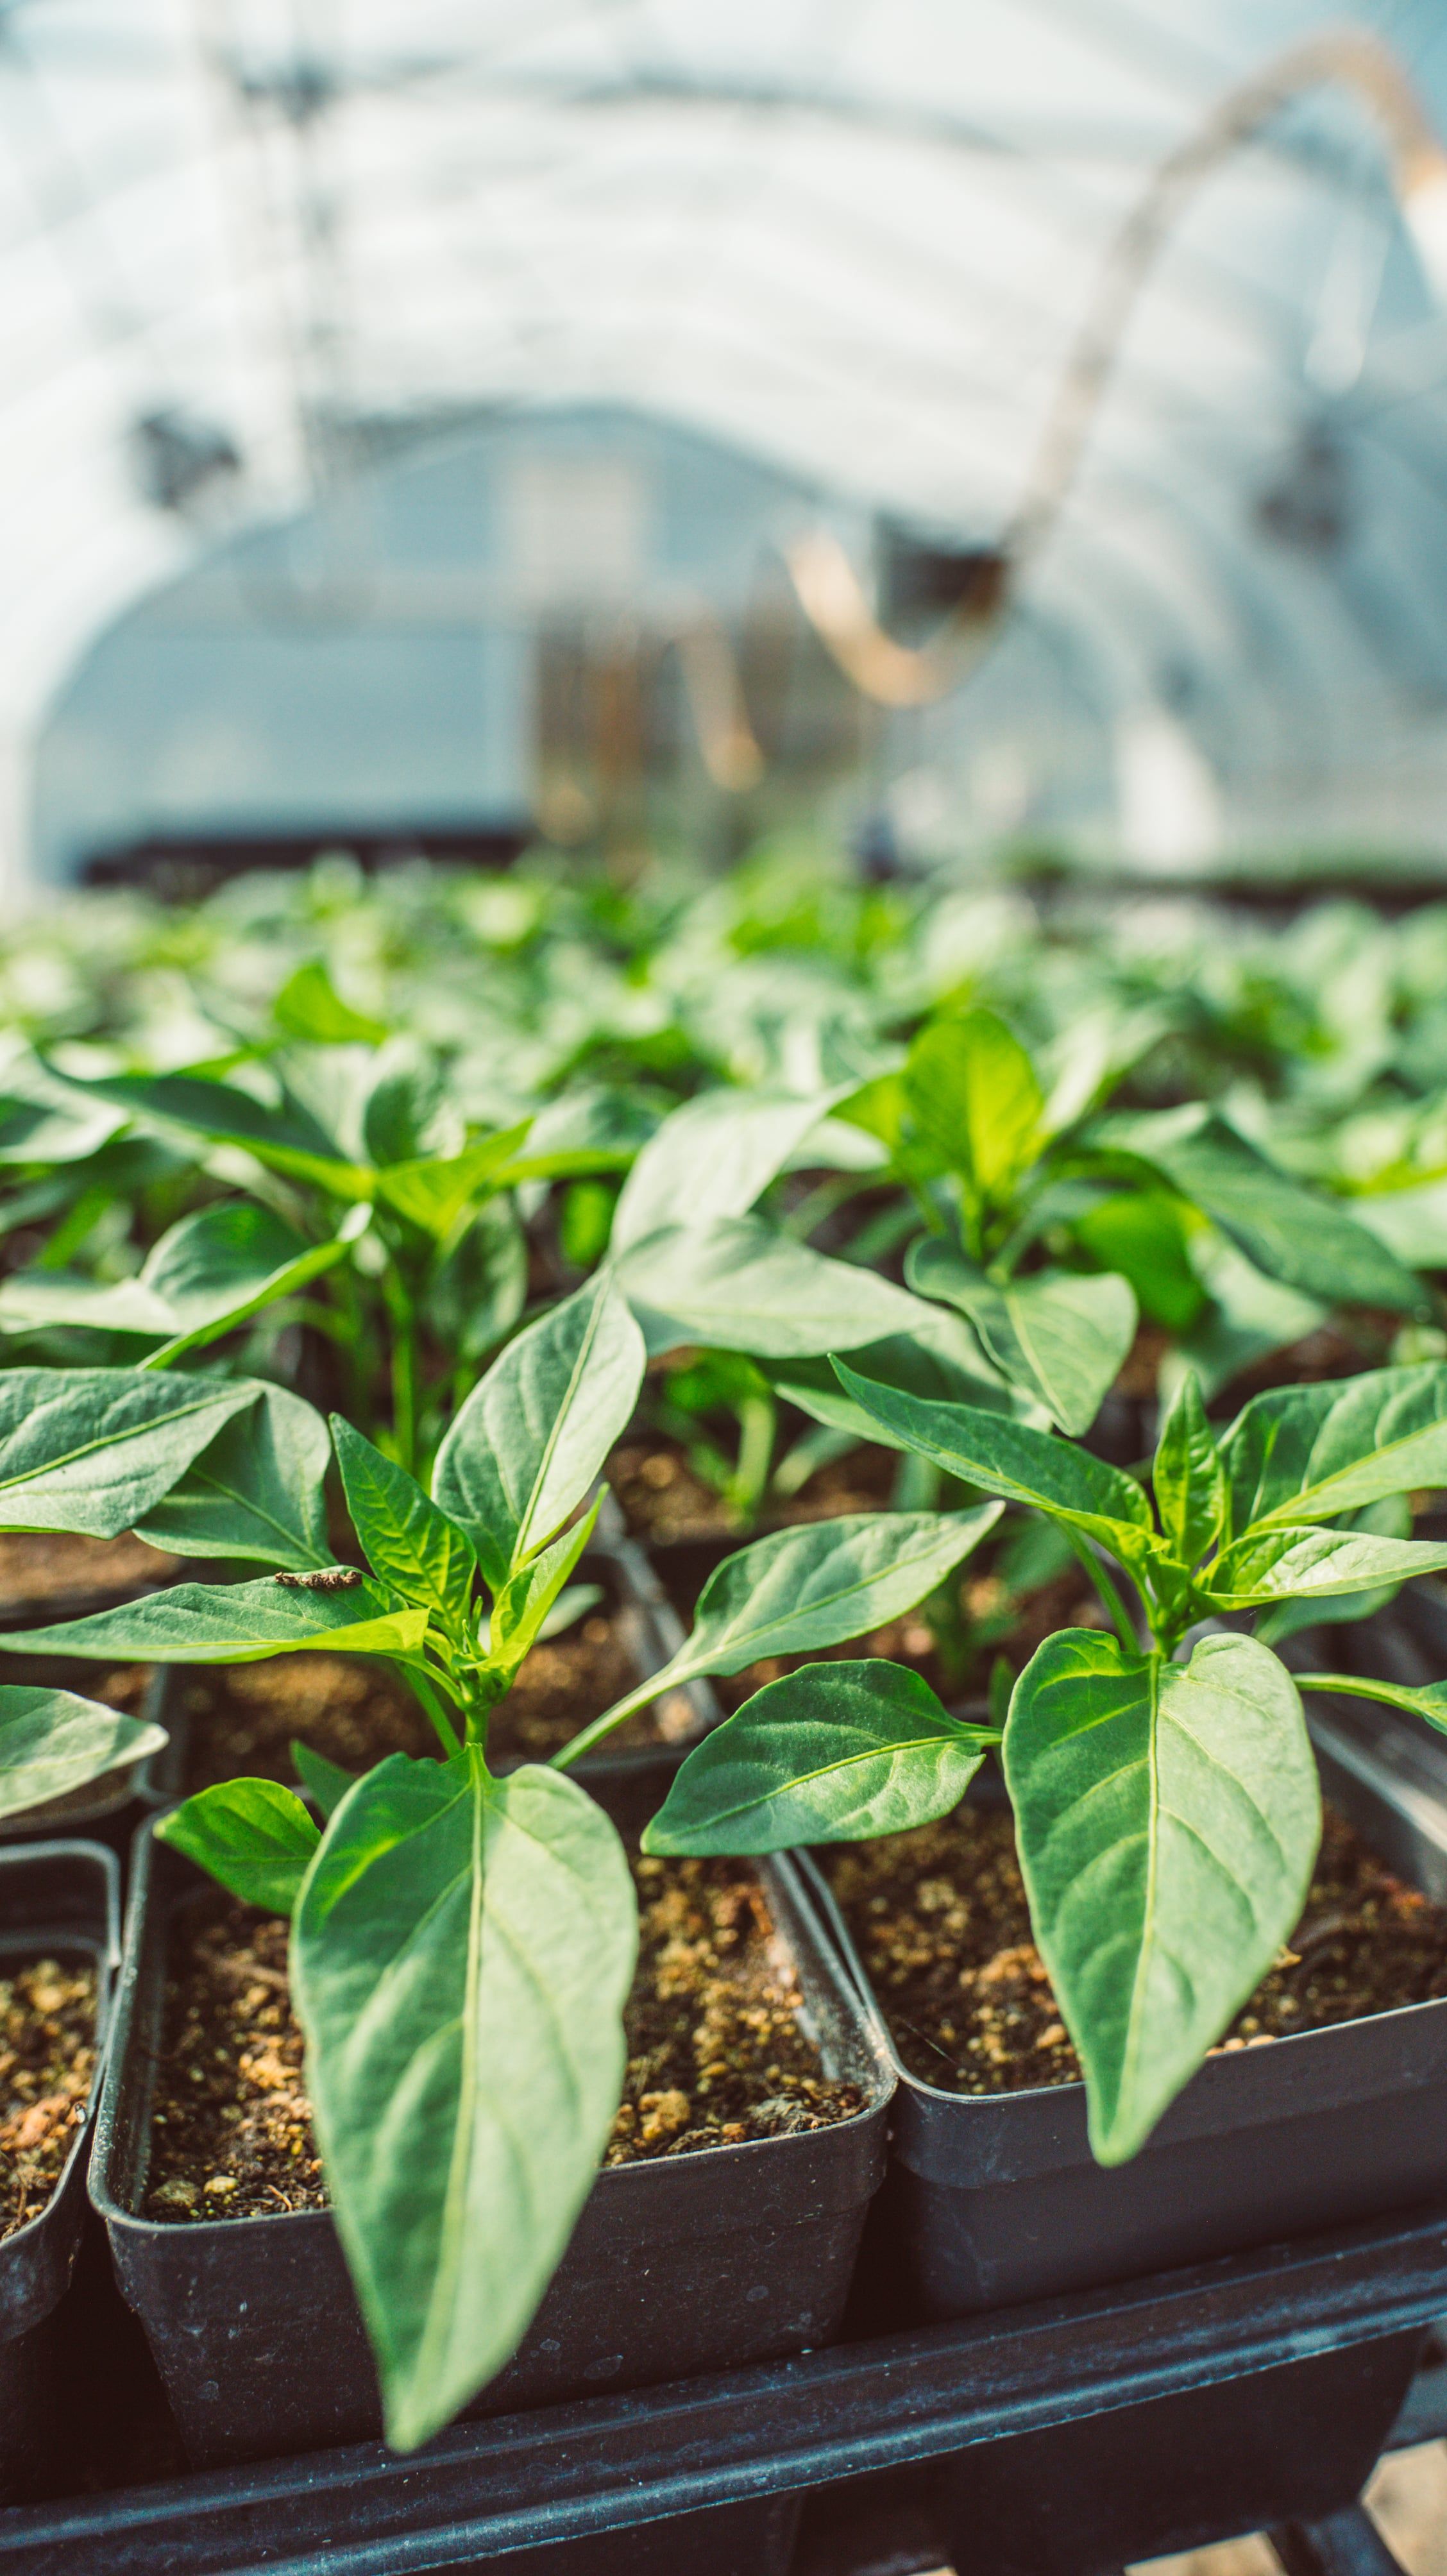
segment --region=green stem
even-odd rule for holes
[[[444,1709],[425,1667],[403,1657],[384,1659],[390,1668],[411,1690],[426,1714],[443,1747],[444,1754],[450,1759],[462,1750],[461,1743]]]
[[[398,1461],[409,1473],[415,1473],[417,1380],[414,1307],[394,1264],[390,1262],[383,1276],[383,1290],[390,1326],[390,1363],[393,1447]]]
[[[1065,1523],[1057,1523],[1091,1580],[1109,1616],[1117,1637],[1127,1652],[1134,1657],[1141,1653],[1140,1641],[1119,1591],[1083,1535]]]
[[[748,1396],[739,1407],[740,1434],[737,1465],[731,1480],[732,1500],[750,1526],[756,1520],[767,1487],[777,1425],[777,1408],[771,1395]]]
[[[1375,1700],[1382,1704],[1406,1707],[1411,1705],[1407,1693],[1389,1684],[1377,1684],[1359,1677],[1329,1674],[1321,1675],[1303,1675],[1292,1672],[1291,1677],[1298,1691],[1329,1692]]]
[[[633,1714],[667,1691],[699,1676],[697,1670],[681,1672],[670,1666],[641,1684],[594,1720],[550,1758],[549,1766],[565,1771]]]

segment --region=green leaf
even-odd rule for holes
[[[936,1021],[921,1031],[910,1050],[902,1081],[915,1124],[978,1197],[989,1202],[1008,1198],[1017,1180],[1034,1160],[1042,1138],[1044,1096],[1029,1055],[1004,1023],[988,1009],[975,1008],[959,1018]]]
[[[64,1796],[121,1765],[139,1762],[166,1745],[164,1729],[64,1690],[38,1686],[0,1686],[0,1814],[7,1817]]]
[[[538,1112],[512,1168],[511,1178],[558,1178],[628,1169],[657,1129],[659,1118],[648,1102],[622,1087],[573,1087]]]
[[[1113,1193],[1081,1212],[1074,1220],[1073,1233],[1078,1246],[1102,1270],[1120,1273],[1130,1282],[1142,1313],[1174,1335],[1184,1333],[1198,1322],[1207,1304],[1207,1293],[1192,1261],[1179,1198],[1160,1190],[1140,1189]]]
[[[1207,1637],[1185,1665],[1126,1655],[1116,1639],[1095,1631],[1061,1631],[1039,1647],[1015,1686],[1003,1753],[1035,1935],[1086,2076],[1092,2150],[1105,2165],[1132,2157],[1269,1967],[1304,1903],[1319,1838],[1320,1806],[1315,1765],[1295,1686],[1279,1660],[1253,1638]]]
[[[1447,1268],[1447,1180],[1439,1177],[1421,1184],[1354,1196],[1349,1202],[1352,1215],[1385,1245],[1395,1257],[1413,1270]]]
[[[528,1561],[497,1592],[488,1624],[487,1667],[511,1674],[550,1625],[550,1614],[560,1605],[567,1580],[592,1537],[603,1499],[600,1491],[588,1513]],[[577,1587],[594,1599],[600,1597],[595,1587]],[[573,1615],[582,1616],[582,1604]]]
[[[899,1435],[899,1445],[928,1458],[957,1478],[1007,1500],[1040,1509],[1093,1537],[1131,1564],[1161,1554],[1146,1495],[1134,1481],[1081,1447],[998,1414],[960,1405],[931,1403],[875,1384],[838,1359],[834,1363],[841,1382],[871,1420]]]
[[[891,1335],[847,1354],[851,1366],[873,1382],[930,1400],[963,1404],[986,1410],[1016,1411],[1044,1425],[1044,1410],[1001,1383],[962,1317],[937,1309],[931,1321],[917,1332]],[[825,1354],[763,1361],[762,1372],[777,1392],[816,1422],[896,1449],[904,1444],[863,1413],[842,1388],[831,1360]]]
[[[164,1127],[174,1126],[211,1143],[241,1147],[268,1167],[350,1199],[371,1197],[374,1174],[347,1159],[317,1121],[296,1100],[278,1108],[230,1085],[186,1074],[112,1076],[73,1085],[78,1092],[110,1103]]]
[[[313,1590],[300,1582],[291,1589],[275,1578],[238,1585],[181,1584],[82,1619],[0,1636],[0,1651],[65,1653],[96,1659],[209,1663],[247,1662],[322,1644],[335,1652],[407,1655],[420,1649],[429,1621],[425,1609],[403,1607],[379,1585],[363,1579],[343,1590]]]
[[[131,1335],[152,1343],[172,1332],[175,1320],[171,1312],[137,1277],[115,1282],[98,1282],[83,1274],[60,1270],[34,1269],[14,1272],[0,1284],[0,1333],[16,1336],[70,1329]]]
[[[650,1357],[689,1342],[773,1359],[854,1347],[923,1326],[930,1311],[901,1289],[869,1270],[821,1255],[757,1218],[721,1219],[705,1227],[673,1227],[629,1249],[616,1270],[618,1282],[643,1327]]]
[[[1197,1584],[1201,1599],[1220,1609],[1232,1611],[1275,1600],[1348,1595],[1402,1582],[1447,1566],[1447,1545],[1410,1542],[1349,1529],[1275,1525],[1250,1533],[1221,1552]]]
[[[421,1313],[430,1332],[457,1361],[479,1362],[510,1332],[523,1313],[526,1301],[528,1261],[527,1241],[510,1200],[502,1195],[484,1200],[459,1237],[441,1255],[421,1299]]]
[[[433,1482],[436,1500],[473,1538],[487,1584],[496,1593],[520,1564],[554,1534],[584,1497],[633,1412],[644,1365],[643,1337],[608,1275],[601,1274],[510,1342],[461,1408],[440,1448]]]
[[[136,1534],[155,1546],[188,1557],[250,1560],[295,1571],[318,1568],[331,1561],[323,1486],[331,1455],[325,1423],[309,1404],[278,1386],[253,1386],[251,1404],[234,1414],[156,1506],[136,1520]]]
[[[376,1060],[373,1078],[362,1111],[363,1146],[371,1163],[383,1167],[457,1156],[465,1141],[464,1123],[450,1096],[443,1065],[434,1052],[409,1038],[396,1039]]]
[[[302,1741],[292,1738],[289,1748],[294,1768],[303,1787],[311,1796],[325,1818],[330,1817],[354,1783],[355,1776],[319,1753]]]
[[[1251,1261],[1273,1278],[1332,1304],[1365,1304],[1414,1314],[1425,1311],[1422,1285],[1379,1240],[1349,1214],[1341,1201],[1306,1189],[1262,1155],[1217,1114],[1196,1103],[1186,1109],[1107,1119],[1091,1131],[1090,1142],[1126,1152],[1147,1162],[1236,1241]]]
[[[640,1150],[619,1196],[611,1237],[615,1259],[650,1235],[683,1224],[693,1233],[717,1219],[743,1216],[842,1094],[838,1088],[805,1098],[766,1090],[721,1090],[704,1094],[672,1112]]]
[[[0,1099],[0,1166],[80,1164],[99,1152],[127,1122],[122,1111],[103,1103],[86,1104],[75,1090],[33,1061],[8,1066]]]
[[[698,1602],[691,1635],[657,1680],[660,1690],[696,1676],[733,1674],[761,1658],[822,1650],[860,1635],[904,1613],[940,1585],[997,1523],[1003,1506],[993,1503],[962,1513],[893,1512],[849,1515],[772,1533],[723,1561],[708,1578]]]
[[[952,1719],[920,1675],[887,1661],[810,1665],[763,1688],[689,1754],[642,1839],[645,1852],[660,1854],[759,1854],[814,1842],[857,1840],[925,1824],[951,1811],[963,1795],[994,1736]]]
[[[396,1163],[376,1173],[376,1192],[381,1199],[424,1232],[442,1241],[449,1234],[476,1200],[513,1177],[512,1160],[528,1129],[524,1120],[509,1129],[471,1143],[451,1157],[427,1157]]]
[[[1128,1281],[1113,1274],[1085,1275],[1052,1269],[998,1284],[938,1238],[925,1238],[913,1246],[905,1267],[910,1286],[923,1296],[937,1297],[958,1307],[974,1326],[988,1354],[1008,1382],[1032,1395],[1063,1430],[1080,1435],[1090,1428],[1132,1345],[1137,1321],[1136,1299]]]
[[[1221,1443],[1231,1498],[1231,1530],[1238,1536],[1265,1525],[1336,1518],[1386,1496],[1447,1484],[1447,1364],[1422,1362],[1364,1373],[1352,1379],[1268,1390],[1248,1403]]]
[[[336,1235],[319,1244],[308,1241],[267,1209],[249,1200],[234,1200],[201,1210],[182,1220],[159,1240],[143,1267],[137,1284],[160,1300],[172,1317],[171,1338],[150,1358],[149,1366],[164,1365],[190,1349],[205,1345],[287,1295],[293,1294],[344,1259],[369,1219],[364,1205],[351,1209]]]
[[[1218,1541],[1225,1523],[1227,1500],[1225,1473],[1194,1373],[1187,1371],[1162,1425],[1151,1476],[1161,1527],[1174,1555],[1184,1567],[1192,1567]]]
[[[336,993],[325,966],[315,959],[297,968],[282,984],[272,1004],[274,1021],[289,1034],[317,1044],[380,1043],[389,1035],[385,1024],[352,1008]]]
[[[63,1530],[109,1539],[138,1523],[159,1502],[232,1417],[256,1403],[258,1382],[134,1369],[20,1369],[0,1372],[0,1529]]]
[[[1308,1628],[1358,1622],[1376,1616],[1396,1599],[1400,1586],[1387,1582],[1369,1590],[1324,1597],[1316,1595],[1292,1599],[1267,1608],[1255,1622],[1253,1632],[1260,1641],[1278,1648],[1286,1638]],[[1411,1507],[1406,1496],[1391,1496],[1348,1517],[1347,1527],[1391,1538],[1410,1538],[1413,1525]]]
[[[442,1764],[394,1755],[360,1781],[332,1820],[303,1890],[293,1937],[293,1979],[319,2140],[341,2237],[383,2385],[388,2441],[409,2450],[446,2424],[506,2360],[527,2327],[591,2188],[618,2099],[626,2058],[621,2019],[636,1951],[636,1902],[621,1843],[599,1806],[557,1773],[530,1766],[500,1781],[490,1778],[475,1747]]]
[[[331,1430],[349,1514],[372,1572],[411,1602],[428,1604],[443,1624],[457,1630],[467,1626],[477,1559],[471,1540],[455,1521],[431,1501],[407,1471],[390,1460],[339,1414],[331,1415]]]
[[[1193,1242],[1193,1258],[1211,1300],[1206,1310],[1180,1337],[1178,1353],[1166,1352],[1161,1367],[1162,1392],[1168,1393],[1173,1372],[1188,1365],[1195,1371],[1207,1402],[1246,1367],[1302,1339],[1326,1321],[1330,1309],[1259,1271],[1225,1234],[1205,1224]]]
[[[300,1799],[286,1787],[266,1779],[237,1778],[205,1789],[165,1815],[155,1828],[156,1837],[189,1858],[243,1902],[289,1916],[320,1839],[317,1826]]]

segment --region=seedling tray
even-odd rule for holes
[[[0,2495],[34,2494],[53,2482],[56,2446],[64,2428],[64,2309],[86,2219],[85,2176],[90,2127],[108,2033],[112,1983],[118,1948],[119,1874],[115,1855],[91,1843],[57,1841],[0,1852],[0,1971],[49,1955],[90,1964],[96,1971],[96,2042],[98,2070],[84,2127],[79,2127],[59,2178],[44,2209],[0,2244]]]
[[[429,2570],[488,2568],[503,2576],[621,2576],[624,2568],[773,2576],[759,2545],[759,2509],[833,2487],[865,2497],[876,2479],[917,2488],[938,2527],[967,2470],[1018,2437],[1042,2437],[1041,2475],[1059,2479],[1074,2452],[1109,2457],[1119,2431],[1135,2435],[1129,2499],[1132,2555],[1196,2545],[1269,2521],[1329,2513],[1349,2500],[1388,2437],[1421,2332],[1447,2307],[1447,2203],[1403,2217],[1119,2286],[622,2395],[456,2427],[407,2460],[370,2443],[0,2514],[0,2576],[281,2576],[426,2576]],[[1181,2398],[1215,2394],[1229,2436],[1274,2483],[1252,2492],[1244,2525],[1241,2489],[1200,2502],[1202,2463],[1151,2433]],[[1253,2432],[1266,2375],[1327,2357],[1343,2362],[1337,2406],[1316,2412],[1284,2462],[1262,2464]],[[753,2507],[743,2528],[695,2519]],[[1075,2556],[1081,2575],[1101,2561],[1095,2544]],[[1387,2341],[1398,2344],[1390,2374],[1380,2362]]]
[[[478,2402],[479,2410],[541,2404],[605,2384],[625,2386],[796,2349],[839,2330],[868,2203],[882,2178],[892,2073],[786,1862],[763,1862],[760,1871],[777,1931],[797,1969],[805,2014],[830,2072],[860,2085],[865,2105],[854,2118],[829,2127],[601,2172],[563,2262],[521,2347]],[[138,1840],[111,2064],[102,2097],[90,2187],[126,2298],[141,2317],[192,2459],[210,2464],[254,2458],[381,2429],[375,2376],[329,2212],[163,2224],[137,2215],[148,2160],[153,2076],[163,2011],[167,1934],[178,1908],[207,1884],[197,1869],[146,1831]],[[627,1794],[614,1785],[603,1800],[616,1815]]]
[[[898,2074],[889,2176],[869,2219],[863,2260],[888,2323],[922,2323],[1089,2286],[1412,2205],[1447,2188],[1447,1998],[1209,2058],[1129,2165],[1103,2170],[1089,2155],[1082,2084],[965,2096],[925,2083],[898,2060],[881,2013],[876,2024]],[[1356,1721],[1352,1702],[1315,1702],[1311,1720],[1325,1788],[1390,1866],[1434,1896],[1447,1891],[1447,1798],[1406,1794]],[[820,1870],[804,1863],[816,1900],[869,2007],[878,2013],[866,1974]],[[978,1776],[971,1799],[1003,1801],[1003,1785],[993,1767]]]

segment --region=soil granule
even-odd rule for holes
[[[52,2195],[83,2120],[96,2064],[97,1981],[92,1966],[60,1963],[47,1957],[0,1978],[0,2236],[8,2236],[40,2214]]]
[[[190,1728],[184,1783],[187,1794],[242,1774],[295,1783],[290,1744],[294,1737],[348,1771],[361,1772],[397,1750],[418,1757],[437,1754],[439,1741],[418,1702],[379,1665],[335,1655],[302,1653],[262,1663],[193,1671],[182,1685]],[[638,1669],[612,1614],[601,1610],[585,1618],[575,1630],[536,1647],[524,1660],[512,1690],[489,1719],[490,1760],[545,1759],[634,1685]],[[693,1730],[692,1705],[676,1694],[653,1710],[640,1713],[608,1740],[610,1747],[671,1741]]]
[[[68,1600],[127,1593],[174,1582],[182,1568],[180,1559],[156,1550],[130,1532],[110,1541],[73,1534],[21,1532],[0,1534],[0,1614],[31,1604],[58,1607]]]
[[[865,2098],[857,2086],[825,2077],[817,2049],[800,2024],[801,1997],[792,1968],[774,1944],[764,1888],[747,1861],[636,1859],[633,1865],[640,1903],[640,1957],[626,2014],[629,2057],[623,2099],[604,2160],[611,2165],[825,2127],[856,2114]]]
[[[798,2018],[802,2001],[790,1966],[774,1949],[764,1892],[747,1861],[638,1860],[634,1864],[640,1902],[640,1958],[626,2015],[629,2056],[624,2096],[604,2162],[618,2164],[823,2127],[855,2115],[865,2100],[858,2085],[829,2079]],[[264,2215],[326,2206],[328,2197],[311,2131],[300,2030],[291,2013],[286,1963],[288,1925],[218,1894],[202,1896],[191,1914],[186,1958],[168,1985],[164,2035],[158,2065],[145,2215],[178,2221]]]
[[[611,1456],[604,1472],[633,1536],[658,1544],[682,1538],[723,1538],[741,1546],[768,1529],[803,1524],[849,1512],[889,1509],[899,1462],[897,1452],[867,1444],[818,1468],[794,1496],[769,1508],[757,1530],[745,1530],[717,1491],[691,1469],[681,1445],[661,1436],[623,1443]]]
[[[1081,2073],[1033,1937],[1008,1808],[966,1804],[936,1825],[831,1852],[824,1863],[906,2067],[917,2077],[948,2092],[987,2095],[1075,2082]],[[1226,2052],[1447,1994],[1447,1911],[1386,1870],[1348,1821],[1328,1807],[1319,1859],[1301,1921],[1286,1948],[1220,2043]]]

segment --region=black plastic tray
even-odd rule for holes
[[[0,2495],[32,2494],[51,2482],[63,2433],[63,2315],[86,2218],[85,2181],[91,2118],[100,2087],[118,1948],[119,1874],[115,1854],[89,1842],[55,1841],[0,1851],[0,1967],[50,1954],[93,1963],[97,1977],[97,2071],[86,2116],[45,2209],[0,2244]]]
[[[1119,2286],[625,2395],[457,2427],[405,2461],[369,2444],[0,2514],[2,2576],[283,2576],[425,2576],[425,2570],[489,2568],[503,2575],[611,2576],[628,2565],[693,2571],[732,2563],[690,2554],[688,2516],[876,2479],[918,2477],[932,2495],[948,2490],[965,2456],[1023,2435],[1109,2430],[1111,2418],[1221,2391],[1235,2439],[1248,2438],[1264,2373],[1421,2333],[1447,2306],[1447,2204],[1377,2224]],[[1325,2511],[1324,2488],[1348,2500],[1372,2442],[1391,2433],[1390,2413],[1378,2425],[1358,2419],[1339,2455],[1340,2420],[1316,2418],[1307,2495],[1293,2457],[1257,2519]],[[1154,2535],[1181,2531],[1180,2504],[1197,2489],[1199,2466],[1167,2438],[1134,2449],[1128,2502],[1136,2525]],[[1236,2497],[1222,2494],[1189,2545],[1241,2530]],[[763,2576],[767,2561],[739,2554],[739,2576]],[[569,2541],[587,2545],[577,2558],[541,2554]],[[653,2532],[675,2555],[642,2553]]]
[[[1208,2059],[1130,2165],[1104,2170],[1090,2157],[1081,2084],[966,2097],[926,2084],[899,2060],[857,1954],[820,1870],[806,1861],[808,1880],[892,2057],[898,2078],[888,2179],[869,2221],[864,2262],[889,2322],[927,2322],[1161,2269],[1406,2206],[1447,2189],[1447,1998]],[[1447,1800],[1422,1793],[1408,1800],[1356,1724],[1351,1702],[1318,1702],[1311,1717],[1325,1787],[1391,1866],[1435,1895],[1447,1888]],[[971,1797],[1004,1800],[994,1766],[978,1776]]]
[[[805,2011],[829,2072],[861,2084],[866,2107],[853,2119],[829,2128],[602,2171],[566,2255],[522,2347],[476,2403],[477,2411],[554,2402],[611,2382],[623,2387],[794,2350],[838,2332],[868,2204],[882,2177],[892,2073],[786,1862],[759,1865],[779,1936],[797,1966]],[[153,2075],[163,2010],[167,1935],[178,1908],[207,1882],[147,1829],[137,1844],[112,2060],[100,2104],[91,2187],[126,2299],[140,2315],[192,2460],[213,2465],[379,2432],[380,2411],[369,2351],[330,2215],[321,2211],[167,2224],[137,2216],[148,2156]]]

